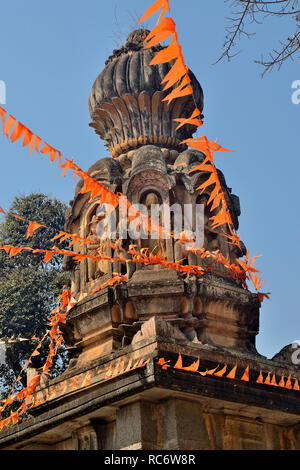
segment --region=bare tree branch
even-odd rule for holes
[[[300,0],[231,0],[230,7],[233,13],[232,17],[228,19],[230,26],[226,28],[226,34],[223,46],[223,51],[216,64],[226,57],[229,60],[239,52],[233,52],[243,35],[250,39],[255,33],[249,33],[248,28],[249,24],[262,24],[267,17],[286,17],[291,18],[292,32],[286,40],[279,42],[281,47],[274,49],[269,55],[268,60],[262,58],[260,61],[254,61],[264,67],[263,77],[266,72],[272,71],[274,67],[280,68],[286,60],[298,58],[297,53],[300,49]]]

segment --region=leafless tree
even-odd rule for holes
[[[231,1],[230,6],[233,16],[228,19],[230,24],[226,29],[226,35],[223,47],[223,51],[217,62],[225,58],[229,60],[239,52],[234,52],[239,41],[244,36],[250,38],[256,33],[250,33],[248,29],[249,24],[255,23],[260,24],[269,17],[289,17],[291,21],[291,33],[287,38],[280,40],[278,46],[272,50],[267,58],[262,57],[261,60],[254,61],[263,66],[264,70],[262,76],[271,71],[276,67],[280,69],[283,64],[290,59],[292,60],[300,58],[300,0],[225,0],[225,2]]]

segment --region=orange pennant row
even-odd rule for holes
[[[209,375],[217,377],[223,377],[229,379],[235,379],[247,382],[251,381],[250,380],[250,366],[248,365],[244,371],[243,375],[239,378],[236,376],[238,365],[237,363],[228,373],[228,366],[227,364],[219,370],[219,365],[213,369],[204,371],[199,371],[200,363],[200,358],[199,358],[189,366],[183,366],[183,361],[182,356],[180,353],[174,366],[170,366],[170,361],[166,361],[163,357],[158,359],[157,365],[161,366],[166,371],[170,367],[174,369],[192,372],[205,376]],[[271,372],[268,372],[265,379],[261,370],[260,373],[256,381],[256,383],[267,385],[275,386],[298,391],[300,390],[299,382],[297,378],[292,379],[291,374],[286,379],[283,373],[280,380],[277,384],[275,371],[274,371],[271,379]],[[292,380],[294,380],[294,384],[292,384]]]
[[[2,406],[0,409],[0,431],[10,423],[16,424],[18,422],[18,418],[26,411],[27,399],[31,396],[32,396],[38,385],[43,374],[50,375],[51,368],[53,364],[53,360],[57,353],[57,352],[63,341],[63,337],[59,329],[59,324],[65,324],[68,312],[76,303],[72,297],[71,291],[65,286],[62,293],[58,298],[58,306],[50,313],[49,322],[49,326],[51,327],[40,341],[20,373]],[[27,368],[32,361],[32,357],[39,355],[39,350],[48,335],[50,338],[50,343],[48,356],[42,370],[41,374],[34,377],[26,388],[12,396],[14,390],[16,385],[21,379],[21,375]],[[21,405],[17,411],[13,413],[7,418],[1,421],[1,416],[4,410],[16,400],[21,401],[26,399]],[[125,276],[116,275],[115,277],[105,283],[101,286],[97,288],[97,292],[107,287],[126,280]]]
[[[60,386],[55,387],[53,391],[47,394],[44,400],[39,399],[33,400],[31,405],[28,409],[36,408],[38,406],[56,397],[65,395],[69,391],[73,391],[81,389],[89,386],[93,383],[91,382],[92,376],[90,371],[82,375],[82,374],[66,381],[60,384]],[[102,381],[106,381],[108,380],[127,373],[137,369],[143,368],[149,363],[150,359],[141,358],[134,361],[133,356],[130,356],[128,360],[129,361],[119,360],[109,366],[99,370],[96,373],[97,377],[100,374],[105,374]]]
[[[131,255],[130,262],[142,264],[146,266],[155,265],[159,265],[166,269],[173,269],[180,273],[191,274],[202,276],[206,273],[212,273],[213,269],[208,267],[204,268],[198,265],[182,265],[181,262],[172,262],[163,257],[161,251],[156,254],[144,249],[140,251],[136,250],[136,245],[130,245],[127,253]],[[128,262],[128,259],[121,255],[116,256],[113,258],[107,255],[94,256],[85,254],[78,253],[68,250],[58,248],[54,246],[52,250],[35,249],[30,247],[19,247],[8,245],[0,246],[0,250],[4,250],[8,255],[10,259],[23,251],[29,251],[35,254],[46,254],[43,260],[46,264],[56,255],[60,255],[70,257],[79,262],[88,259],[95,261],[106,260],[112,263],[119,261],[123,261]],[[190,250],[199,253],[203,259],[211,259],[225,267],[233,280],[241,281],[245,288],[248,289],[246,282],[246,276],[245,271],[235,264],[231,264],[229,258],[225,258],[220,252],[212,252],[208,251],[204,249]],[[112,242],[110,246],[115,247]]]
[[[169,102],[187,94],[193,94],[187,67],[185,65],[181,47],[179,43],[175,24],[172,18],[165,18],[165,14],[170,11],[168,0],[157,0],[147,11],[139,22],[143,21],[162,9],[157,26],[147,37],[145,47],[150,47],[172,36],[172,41],[169,47],[159,52],[150,65],[168,62],[173,59],[177,59],[173,67],[163,81],[166,90],[180,80],[180,85],[166,98]],[[23,146],[29,146],[32,155],[33,148],[43,154],[49,154],[51,162],[55,161],[57,156],[59,161],[59,167],[63,169],[62,177],[71,168],[74,172],[74,177],[78,176],[83,179],[84,183],[81,193],[91,193],[91,200],[99,196],[101,204],[107,203],[115,207],[119,204],[121,195],[116,195],[77,166],[73,160],[67,160],[63,165],[61,152],[45,142],[41,147],[42,140],[20,122],[10,115],[6,118],[7,112],[0,106],[3,134],[8,138],[11,131],[11,141],[15,142],[23,137]],[[212,205],[211,210],[221,206],[216,216],[212,217],[214,227],[219,227],[225,224],[229,227],[230,235],[223,233],[235,244],[240,246],[239,236],[235,232],[229,209],[219,179],[213,160],[213,152],[218,150],[229,151],[215,143],[209,142],[206,137],[195,139],[190,139],[184,142],[204,152],[208,160],[203,164],[211,174],[209,181],[210,185],[215,184],[210,201]],[[182,120],[178,119],[179,127],[191,123],[198,127],[203,123],[198,119],[201,110],[195,109],[190,118]],[[247,258],[244,263],[246,267],[245,271],[249,279],[253,281],[257,292],[262,288],[261,279],[258,274],[252,275],[251,268],[247,263]],[[143,227],[148,231],[154,230],[157,234],[157,227],[150,222],[150,218],[140,213],[135,208],[132,217],[143,217]],[[71,237],[70,247],[76,241],[87,242],[76,235],[63,233],[60,240]],[[39,228],[38,222],[32,222],[28,228],[28,238]],[[269,299],[269,294],[265,294],[258,292],[261,302],[265,297]],[[160,239],[165,229],[158,227]],[[200,189],[204,190],[209,184],[205,183]],[[131,209],[131,204],[127,201],[127,209]],[[45,259],[49,260],[51,255],[47,253]],[[168,233],[169,237],[174,237],[172,233]]]
[[[139,21],[140,23],[148,19],[160,10],[161,11],[157,24],[149,34],[145,40],[145,49],[156,46],[169,38],[172,42],[165,48],[157,53],[149,65],[156,65],[166,63],[175,60],[175,62],[171,69],[162,81],[164,92],[177,84],[176,88],[163,99],[169,103],[174,100],[194,93],[189,75],[189,70],[185,63],[174,20],[170,17],[166,17],[166,13],[170,13],[169,0],[157,0],[146,12]],[[202,165],[196,167],[191,171],[202,170],[210,173],[208,180],[197,189],[203,191],[210,186],[214,186],[208,204],[211,204],[210,209],[212,211],[219,208],[217,214],[211,218],[213,228],[221,227],[225,225],[229,228],[229,235],[224,231],[224,236],[228,238],[232,244],[236,245],[241,249],[240,239],[239,235],[235,232],[234,226],[228,205],[222,188],[217,170],[214,163],[214,151],[231,151],[222,147],[218,143],[209,142],[206,136],[193,139],[188,139],[182,142],[204,153],[206,158]],[[269,294],[264,294],[258,291],[262,289],[261,278],[257,275],[253,276],[251,271],[252,266],[247,264],[247,257],[243,266],[248,276],[248,279],[252,280],[261,302],[265,297],[269,299]],[[199,127],[203,125],[201,118],[201,111],[196,107],[190,118],[174,120],[179,123],[178,129],[187,124]]]

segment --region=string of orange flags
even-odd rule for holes
[[[33,394],[39,384],[43,374],[49,375],[53,364],[53,360],[63,342],[63,337],[59,327],[60,323],[65,325],[68,313],[77,302],[72,297],[71,291],[65,285],[62,294],[58,297],[57,306],[50,314],[48,319],[50,328],[45,334],[36,347],[24,366],[14,383],[2,407],[0,407],[0,431],[10,423],[17,424],[19,417],[25,413],[28,400]],[[26,370],[31,362],[33,357],[40,354],[39,350],[47,337],[50,337],[49,352],[41,373],[32,378],[28,386],[12,396],[16,386],[21,380],[21,376]],[[127,281],[126,276],[122,276],[118,274],[111,279],[100,286],[90,295],[107,287],[112,286],[118,283]],[[25,400],[15,412],[11,413],[9,417],[1,421],[1,417],[4,411],[9,405],[13,404],[16,400],[20,401]]]
[[[53,230],[49,227],[43,224],[41,224],[35,221],[30,220],[20,216],[20,215],[9,212],[9,213],[5,211],[0,205],[0,213],[10,216],[28,223],[27,231],[26,236],[27,239],[31,238],[38,229],[43,228]],[[73,234],[61,231],[57,235],[52,238],[52,241],[59,240],[59,244],[71,237],[69,244],[70,247],[77,242],[81,245],[92,243],[94,243],[94,241],[80,237],[76,234]]]
[[[11,142],[15,142],[23,137],[23,147],[29,145],[31,156],[34,149],[42,154],[48,154],[52,163],[58,158],[59,162],[59,167],[63,169],[62,177],[71,168],[74,172],[74,180],[77,175],[85,182],[81,192],[91,194],[91,200],[100,197],[100,204],[106,203],[117,207],[123,195],[113,193],[77,166],[73,160],[67,160],[63,165],[61,152],[43,141],[23,124],[7,113],[4,109],[0,107],[3,134],[9,139],[9,135],[12,130],[10,138]],[[176,93],[172,93],[167,97],[169,102],[180,97],[185,96],[184,93],[193,94],[188,73],[188,68],[185,64],[174,21],[170,18],[164,18],[165,13],[170,10],[168,1],[158,0],[146,13],[140,21],[151,16],[163,6],[162,12],[156,27],[148,36],[145,47],[150,47],[172,36],[171,48],[164,49],[154,60],[151,65],[177,59],[169,74],[164,78],[163,83],[167,82],[165,89],[169,88],[175,83],[182,80]],[[209,201],[212,205],[211,210],[221,206],[216,216],[212,217],[214,227],[219,227],[225,224],[229,227],[230,235],[223,233],[227,238],[231,239],[231,243],[240,246],[239,236],[235,232],[227,202],[221,186],[213,158],[214,151],[230,151],[210,141],[204,136],[197,139],[190,139],[184,142],[195,148],[204,152],[207,158],[200,167],[204,170],[211,172],[211,176],[206,183],[198,188],[203,192],[209,185],[216,184]],[[259,271],[254,268],[256,258],[249,258],[249,251],[244,261],[238,261],[240,265],[245,271],[247,279],[252,281],[261,301],[265,298],[269,298],[269,294],[265,294],[260,291],[263,286]],[[157,233],[157,229],[149,217],[142,214],[134,208],[132,218],[141,217],[143,221],[144,229],[149,232],[149,228]],[[185,120],[177,119],[180,127],[189,123],[198,127],[203,124],[198,118],[201,110],[196,109],[190,118]],[[62,232],[57,237],[62,239],[71,238],[71,245],[76,241],[89,242],[73,234]],[[35,222],[30,222],[28,229],[28,237],[32,236],[35,230],[43,226]],[[131,204],[126,199],[126,209],[131,208]],[[159,226],[159,236],[162,237],[163,229]],[[16,252],[12,250],[10,254],[12,255]],[[0,212],[6,213],[1,208]],[[16,248],[17,253],[21,248]],[[171,237],[175,235],[168,233]],[[187,241],[183,238],[182,242]]]
[[[62,163],[62,156],[61,152],[45,142],[43,146],[41,145],[43,141],[23,124],[10,115],[0,105],[0,114],[2,121],[2,126],[3,134],[9,139],[10,132],[12,131],[10,138],[13,143],[23,137],[23,146],[30,145],[31,155],[34,147],[37,152],[44,154],[49,154],[51,162],[55,161],[58,156],[59,166],[63,170],[62,177],[71,169],[74,173],[74,180],[77,175],[85,182],[80,192],[84,194],[90,193],[90,201],[100,197],[99,204],[107,204],[117,208],[119,204],[123,206],[122,211],[127,217],[132,219],[139,217],[144,230],[149,233],[154,233],[162,238],[164,233],[171,238],[175,238],[174,234],[159,226],[148,216],[137,210],[121,193],[115,194],[84,171],[70,159],[66,159],[65,163]],[[246,258],[243,267],[246,273],[246,277],[253,282],[258,294],[260,301],[269,298],[269,294],[260,293],[262,286],[261,279],[258,275],[259,271],[255,271],[256,275],[253,275],[253,265],[249,265],[247,261],[254,260],[254,258]],[[224,199],[222,207],[218,215],[214,217],[215,226],[220,226],[221,216],[231,220],[230,212],[226,204],[226,200],[222,190],[220,182],[218,182],[217,187],[220,192],[216,197],[217,199],[222,193]],[[61,238],[61,241],[71,237],[70,246],[77,241],[82,244],[89,243],[86,239],[79,237],[75,234],[69,234],[61,231],[57,238]],[[204,140],[208,154],[211,150],[223,150],[223,148],[211,142],[205,137]],[[28,236],[43,225],[31,220],[28,230]],[[234,234],[233,223],[230,226],[231,235],[225,235],[232,239],[236,245],[239,240],[238,235]],[[187,240],[183,233],[182,239],[178,241],[182,243],[188,241],[192,244],[194,240]],[[211,165],[216,175],[218,175],[212,159]],[[21,219],[23,218],[15,214],[13,215],[17,218]],[[1,207],[0,213],[6,213]],[[16,248],[17,253],[20,248]]]
[[[195,249],[191,248],[189,251],[200,254],[203,259],[212,259],[216,262],[221,264],[229,270],[229,274],[233,279],[242,281],[243,286],[247,289],[246,278],[252,281],[258,293],[260,301],[263,301],[265,297],[269,299],[269,294],[264,294],[258,291],[264,286],[261,283],[260,271],[254,268],[257,257],[249,258],[249,250],[244,261],[237,260],[243,271],[235,264],[231,264],[229,258],[225,258],[219,251],[211,252],[204,249]],[[112,258],[108,256],[104,255],[97,257],[65,250],[60,250],[56,247],[52,250],[34,249],[30,247],[17,247],[9,245],[5,245],[0,248],[6,251],[10,258],[18,254],[24,250],[31,251],[34,253],[45,253],[44,262],[48,263],[54,255],[59,254],[65,256],[73,257],[75,261],[82,261],[90,258],[95,261],[103,259],[113,262],[129,260],[121,256]],[[206,271],[198,266],[189,265],[184,267],[180,262],[176,263],[168,262],[159,255],[154,255],[150,253],[150,259],[148,259],[145,253],[139,253],[134,249],[134,245],[131,245],[131,251],[127,253],[135,256],[131,262],[140,262],[148,265],[153,264],[160,264],[170,269],[175,269],[179,272],[203,275]],[[59,234],[53,237],[53,241],[57,240],[61,243],[68,238],[72,238],[69,244],[70,247],[76,242],[83,244],[91,243],[93,241],[62,231]],[[40,224],[34,221],[27,220],[16,214],[9,214],[12,216],[28,223],[27,238],[31,237],[38,228],[50,228],[45,225]],[[111,242],[111,247],[115,249],[117,245]],[[1,207],[1,211],[4,215],[5,212]],[[205,268],[207,272],[211,269]]]
[[[170,365],[170,361],[166,361],[165,358],[159,358],[157,364],[162,367],[163,370],[170,368],[181,370],[198,374],[203,377],[208,376],[223,377],[223,378],[240,380],[246,382],[252,382],[252,377],[250,381],[250,366],[248,365],[240,377],[237,377],[238,364],[230,368],[227,364],[223,366],[219,365],[212,369],[208,369],[201,371],[200,362],[200,357],[188,366],[184,366],[182,356],[179,352],[178,358],[174,366]],[[298,391],[300,390],[299,382],[296,377],[292,378],[291,374],[286,375],[282,373],[280,379],[278,380],[274,371],[264,372],[261,369],[258,376],[254,382],[257,383],[267,385],[275,386]]]
[[[10,137],[11,142],[15,142],[24,136],[23,146],[28,145],[30,141],[35,143],[34,147],[36,151],[45,154],[49,154],[52,164],[58,155],[59,161],[59,168],[63,169],[62,177],[70,170],[74,171],[74,178],[78,176],[85,182],[79,193],[91,193],[90,201],[100,197],[99,204],[107,204],[116,207],[120,204],[125,205],[122,209],[126,215],[132,219],[139,217],[144,229],[147,233],[158,233],[161,239],[164,233],[171,238],[175,238],[175,235],[164,228],[156,225],[150,217],[137,210],[121,193],[115,194],[84,171],[70,159],[66,159],[65,163],[62,163],[62,154],[53,147],[46,143],[42,147],[41,143],[44,142],[30,130],[25,125],[18,121],[10,115],[0,105],[0,114],[2,118],[3,128],[3,133],[9,140],[9,135],[15,123],[15,128]],[[208,150],[214,143],[206,141]],[[32,226],[35,229],[40,228],[35,221]],[[5,213],[4,209],[0,208],[0,212]],[[33,145],[30,149],[31,155],[33,150]],[[219,145],[217,149],[222,149]],[[8,114],[7,123],[6,116]],[[69,235],[74,237],[77,235]]]
[[[145,49],[155,46],[168,39],[171,40],[170,44],[165,48],[157,53],[149,65],[154,66],[160,64],[167,63],[175,61],[171,69],[162,81],[163,92],[176,85],[172,92],[165,97],[163,101],[168,101],[169,105],[172,101],[184,96],[193,95],[195,105],[195,109],[190,118],[173,120],[180,123],[177,129],[185,125],[190,124],[200,128],[203,124],[201,117],[201,111],[197,108],[194,93],[189,75],[189,68],[185,63],[174,20],[170,17],[166,17],[166,14],[170,12],[169,0],[158,0],[150,6],[144,15],[140,18],[139,24],[150,18],[161,10],[159,18],[155,27],[148,35],[145,41]],[[208,204],[210,207],[211,212],[219,208],[217,214],[211,217],[213,228],[228,226],[229,235],[223,229],[223,235],[227,237],[231,243],[237,246],[241,249],[240,236],[235,232],[234,226],[226,198],[222,188],[217,170],[214,163],[214,151],[231,151],[221,146],[215,142],[210,142],[205,135],[194,139],[188,139],[182,142],[195,149],[203,152],[206,158],[202,164],[193,168],[191,172],[198,170],[206,171],[210,174],[209,179],[198,188],[202,193],[208,186],[214,186]],[[260,292],[263,286],[262,281],[258,271],[254,267],[256,258],[249,258],[249,253],[248,251],[245,261],[240,264],[245,270],[249,279],[253,282],[255,288],[261,301],[265,298],[270,298],[268,293],[264,293]]]
[[[98,378],[101,374],[104,381],[110,380],[133,371],[134,370],[145,368],[150,360],[143,357],[135,360],[133,356],[131,355],[128,360],[126,359],[117,360],[106,367],[96,369],[96,372],[92,378],[90,371],[78,375],[71,379],[68,379],[64,381],[58,386],[47,388],[35,397],[32,397],[32,403],[29,409],[34,408],[52,399],[61,397],[67,393],[82,389],[93,384],[93,380],[94,376],[99,384]],[[53,388],[53,391],[50,389]]]

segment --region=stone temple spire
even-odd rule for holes
[[[177,123],[172,120],[179,117],[185,118],[189,117],[195,108],[195,104],[202,112],[203,108],[203,90],[192,72],[189,73],[194,91],[194,98],[190,95],[170,104],[161,101],[170,91],[164,93],[161,83],[163,79],[172,67],[173,63],[163,64],[154,67],[148,65],[157,53],[163,47],[159,46],[144,50],[143,43],[149,31],[141,29],[135,31],[130,34],[124,47],[115,51],[106,63],[106,67],[97,78],[92,88],[89,101],[89,107],[92,121],[91,125],[99,136],[103,139],[113,158],[115,158],[127,152],[148,144],[180,151],[184,150],[185,146],[179,145],[181,141],[191,137],[196,130],[196,126],[185,126],[176,132]]]
[[[92,87],[89,102],[90,113],[93,121],[91,125],[104,141],[111,154],[110,158],[102,158],[90,168],[89,173],[113,192],[125,195],[131,204],[143,204],[150,212],[153,205],[170,207],[175,204],[181,208],[183,214],[186,204],[193,208],[191,227],[195,232],[196,218],[196,205],[204,205],[204,249],[211,251],[218,250],[233,263],[244,253],[227,242],[220,230],[212,228],[210,220],[211,214],[208,205],[211,187],[201,195],[197,189],[207,178],[207,172],[201,171],[190,172],[193,168],[203,162],[205,156],[201,151],[191,150],[181,144],[182,140],[192,137],[197,127],[188,125],[176,130],[178,124],[173,119],[189,117],[196,106],[203,111],[203,91],[195,76],[190,72],[194,95],[180,98],[168,105],[163,99],[170,91],[164,91],[161,82],[173,65],[169,63],[153,67],[149,64],[161,46],[145,50],[142,45],[149,31],[141,29],[130,34],[124,47],[114,52]],[[115,299],[111,312],[112,324],[101,339],[99,335],[93,349],[91,345],[86,349],[83,341],[76,354],[79,363],[99,354],[99,340],[102,345],[102,355],[131,342],[138,324],[150,319],[155,305],[155,315],[178,322],[181,331],[189,340],[235,347],[247,350],[255,350],[255,339],[258,329],[258,301],[256,295],[243,292],[240,281],[233,280],[223,266],[211,260],[203,260],[201,254],[189,253],[183,244],[174,239],[158,240],[134,240],[130,238],[119,240],[122,220],[117,215],[116,248],[108,241],[99,240],[96,226],[105,224],[105,215],[98,214],[98,201],[89,202],[89,196],[80,194],[80,183],[67,215],[66,230],[95,241],[84,248],[84,253],[94,257],[100,254],[118,259],[122,255],[123,260],[113,263],[88,259],[78,265],[66,260],[65,268],[73,271],[73,296],[78,300],[112,277],[115,272],[126,275],[129,281],[123,292],[132,284],[140,286],[133,299],[129,293],[127,300]],[[148,248],[149,252],[159,252],[170,262],[180,262],[205,268],[208,274],[199,278],[174,271],[169,271],[157,266],[143,266],[132,261],[127,249],[134,243],[141,249]],[[236,230],[240,213],[239,198],[228,189],[223,173],[218,173]],[[228,295],[232,288],[243,293],[242,305],[252,313],[240,318],[241,296],[228,303],[220,298]],[[152,286],[148,303],[143,300],[145,285]],[[205,307],[219,301],[224,304],[222,311]],[[171,231],[174,231],[175,216],[170,209]],[[178,282],[181,294],[176,295],[173,290]],[[167,289],[161,297],[162,285]],[[212,278],[218,287],[212,288]]]

